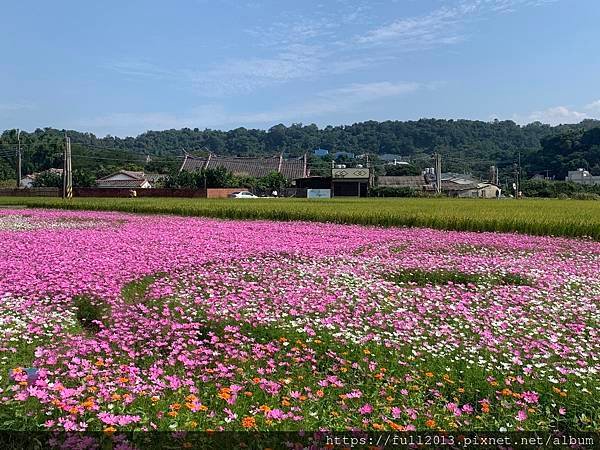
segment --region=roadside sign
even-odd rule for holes
[[[307,189],[307,198],[331,198],[331,189]]]

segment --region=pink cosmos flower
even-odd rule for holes
[[[539,395],[535,392],[531,391],[527,391],[522,393],[522,397],[525,402],[531,404],[537,404],[539,400]]]
[[[359,413],[362,415],[368,415],[372,413],[373,412],[373,408],[369,403],[365,404],[359,408]]]
[[[519,410],[516,416],[516,419],[521,422],[526,420],[528,417],[527,412],[524,410]]]
[[[268,410],[267,417],[267,418],[276,420],[280,420],[284,419],[285,416],[282,410],[276,408],[269,411]]]

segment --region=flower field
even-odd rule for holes
[[[120,430],[540,430],[557,429],[596,430],[600,429],[600,243],[589,240],[407,228],[379,228],[321,223],[241,221],[37,209],[33,210],[0,210],[0,427],[6,429],[93,430],[111,433]]]

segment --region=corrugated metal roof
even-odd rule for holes
[[[293,159],[285,159],[278,156],[262,158],[232,157],[228,157],[213,155],[207,158],[199,158],[187,155],[181,168],[182,171],[194,172],[206,168],[212,168],[223,167],[235,175],[244,175],[258,178],[266,176],[274,171],[280,173],[287,179],[292,180],[304,177],[308,175],[306,162],[304,157]]]
[[[425,180],[424,176],[380,176],[377,181],[379,186],[402,187],[411,187],[421,189],[428,184]]]
[[[477,189],[477,183],[470,183],[458,182],[455,180],[442,180],[441,185],[442,191],[459,191]]]

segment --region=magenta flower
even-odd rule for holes
[[[369,404],[367,403],[365,404],[359,408],[359,413],[362,415],[368,415],[372,413],[373,411],[373,407]]]

